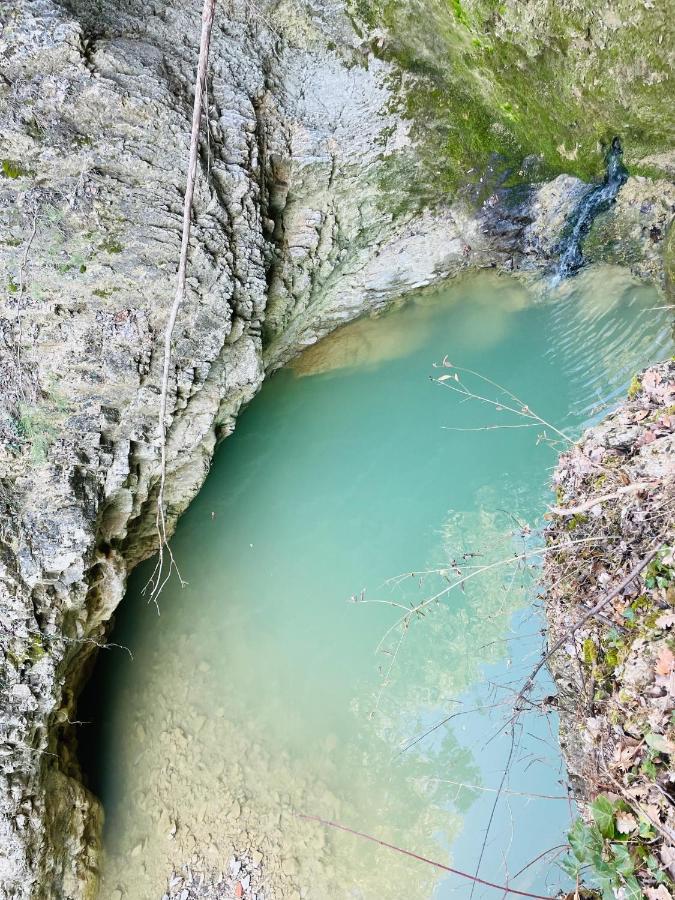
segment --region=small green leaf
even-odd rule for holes
[[[652,839],[655,835],[655,831],[651,823],[645,819],[641,817],[639,824],[639,836],[648,839]]]
[[[651,759],[645,759],[642,763],[640,769],[643,774],[650,778],[654,780],[657,778],[657,771],[656,767]]]
[[[561,867],[570,878],[574,880],[578,877],[582,867],[581,862],[572,855],[567,855],[560,860],[559,864]]]
[[[645,734],[645,740],[648,746],[660,753],[668,754],[671,752],[672,748],[671,742],[667,740],[664,736],[652,732]]]
[[[592,828],[579,818],[575,820],[568,835],[570,846],[575,857],[583,864],[587,864],[592,852],[598,852],[602,847],[602,839],[597,829]]]
[[[633,874],[634,870],[634,864],[630,854],[626,846],[619,844],[613,844],[611,845],[614,856],[616,870],[620,875],[629,876]]]
[[[590,864],[593,870],[594,874],[601,878],[607,879],[614,883],[617,878],[617,874],[615,866],[603,859],[601,852],[593,852],[590,857]]]
[[[625,879],[625,890],[626,900],[643,900],[644,896],[634,875],[632,875]]]
[[[600,795],[591,805],[591,813],[602,835],[608,838],[613,838],[615,833],[614,822],[614,808],[612,803],[607,797]]]

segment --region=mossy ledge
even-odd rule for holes
[[[661,179],[672,174],[673,121],[669,110],[672,87],[672,41],[668,41],[670,15],[665,2],[636,3],[632,0],[612,0],[599,11],[597,4],[584,0],[561,4],[548,0],[350,0],[349,6],[354,22],[372,51],[397,65],[398,81],[399,113],[409,121],[411,134],[417,145],[423,166],[407,169],[400,159],[393,160],[387,187],[408,183],[411,202],[430,203],[469,184],[484,199],[498,182],[518,183],[552,178],[564,172],[590,182],[602,177],[605,152],[615,134],[623,138],[629,174]]]
[[[668,900],[675,886],[675,482],[675,361],[669,360],[635,376],[624,405],[586,433],[578,444],[561,456],[554,478],[557,496],[546,540],[557,549],[547,555],[544,572],[550,645],[569,634],[562,648],[550,658],[550,667],[559,689],[561,743],[582,816],[569,833],[572,851],[564,864],[571,875],[586,879],[589,887],[603,890],[603,895]],[[573,624],[624,581],[645,560],[644,568],[587,624],[572,632]]]

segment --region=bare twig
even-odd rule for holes
[[[159,541],[158,563],[149,582],[151,599],[157,606],[157,598],[172,571],[178,569],[168,544],[164,503],[164,493],[166,476],[167,398],[173,333],[178,312],[185,295],[192,210],[196,177],[200,124],[211,34],[215,13],[216,0],[204,0],[199,56],[195,89],[186,189],[184,199],[182,235],[176,292],[165,331],[163,367],[159,411],[160,471],[156,522]],[[166,549],[169,556],[169,572],[164,576],[164,553]]]
[[[17,297],[17,309],[18,329],[16,350],[19,393],[23,398],[24,394],[21,351],[23,335],[23,297],[25,290],[25,276],[30,250],[37,231],[37,212],[33,216],[31,232],[25,245],[19,270],[19,277]]]
[[[454,370],[454,375],[444,375],[432,380],[441,385],[468,399],[476,400],[492,407],[497,411],[505,411],[530,420],[549,429],[569,445],[574,441],[567,435],[551,423],[536,413],[516,395],[508,389],[489,378],[473,370],[455,366],[449,362],[446,355],[440,366]],[[491,387],[495,388],[507,397],[509,402],[505,403],[482,396],[469,388],[461,381],[458,373],[468,374],[478,379]],[[500,426],[484,426],[485,430]]]
[[[532,687],[537,675],[550,659],[579,628],[600,612],[637,577],[656,555],[658,551],[658,546],[649,552],[631,571],[621,582],[606,595],[592,608],[574,624],[567,628],[554,644],[544,655],[528,677],[517,697],[514,707],[518,712],[521,704]]]
[[[488,787],[449,779],[433,778],[424,779],[431,783],[449,784],[457,787],[461,789],[465,789],[493,793],[498,793],[498,788]],[[541,799],[569,801],[569,795],[553,795],[516,791],[508,789],[502,789],[502,794],[512,796],[516,796],[531,799]]]
[[[477,883],[503,892],[531,898],[538,900],[550,900],[549,897],[519,890],[491,882],[402,848],[373,836],[348,827],[339,823],[316,816],[303,814],[297,814],[298,818],[308,821],[313,821],[321,824],[359,837],[440,869]]]
[[[484,835],[475,871],[470,893],[470,900],[473,896],[475,889],[476,883],[480,883],[479,873],[496,810],[503,791],[510,768],[511,762],[515,748],[515,725],[512,724],[511,729],[509,751],[506,764],[504,768],[498,789],[497,789]],[[505,887],[505,891],[510,890]]]
[[[573,516],[585,512],[602,503],[612,500],[629,493],[633,493],[652,488],[658,485],[660,481],[653,481],[649,482],[637,482],[620,488],[613,492],[595,497],[581,504],[571,507],[550,507],[550,512],[556,515],[563,516]]]

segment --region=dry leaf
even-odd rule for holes
[[[642,376],[642,388],[648,390],[654,388],[661,383],[662,379],[660,373],[654,369],[650,369]]]
[[[671,875],[675,876],[675,847],[670,847],[665,845],[660,848],[660,854],[662,861],[667,869],[668,869]]]
[[[664,613],[657,618],[655,623],[658,628],[662,629],[666,629],[675,626],[675,614],[671,613]]]
[[[624,769],[630,768],[636,755],[640,748],[640,744],[637,743],[633,746],[628,746],[623,743],[615,747],[613,763],[616,767]]]
[[[673,900],[672,895],[664,885],[659,885],[657,888],[645,887],[644,890],[648,900]]]
[[[667,647],[663,647],[660,653],[657,661],[655,665],[655,671],[657,675],[667,676],[671,674],[675,666],[675,656],[671,650]]]
[[[240,881],[238,881],[235,886],[235,888],[234,892],[235,898],[242,898],[244,893],[243,888],[243,887]]]
[[[631,832],[637,828],[638,822],[634,815],[628,812],[617,812],[615,819],[617,828],[620,833],[627,834]]]

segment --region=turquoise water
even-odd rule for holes
[[[223,869],[233,853],[261,851],[265,898],[469,898],[470,882],[354,836],[296,817],[300,813],[331,819],[457,869],[475,872],[502,772],[510,764],[481,859],[480,877],[533,893],[552,894],[564,881],[554,862],[572,816],[557,744],[555,715],[537,708],[522,718],[513,733],[503,729],[516,691],[539,657],[542,621],[536,607],[537,528],[550,497],[546,486],[556,457],[539,424],[455,392],[465,385],[488,400],[507,402],[503,393],[472,375],[434,383],[456,369],[435,368],[445,357],[506,387],[546,420],[573,438],[621,395],[635,370],[672,352],[668,320],[656,294],[615,269],[595,269],[554,290],[527,289],[515,280],[486,275],[451,284],[378,318],[350,325],[271,378],[218,452],[206,484],[181,522],[171,545],[187,587],[172,581],[160,597],[160,616],[140,593],[150,569],[134,574],[111,640],[131,649],[103,654],[91,689],[106,717],[94,727],[98,751],[96,786],[106,805],[106,856],[102,896],[161,897],[173,866]],[[499,896],[493,889],[477,886],[473,897]],[[458,572],[472,578],[448,591]],[[551,691],[543,679],[537,697]]]

